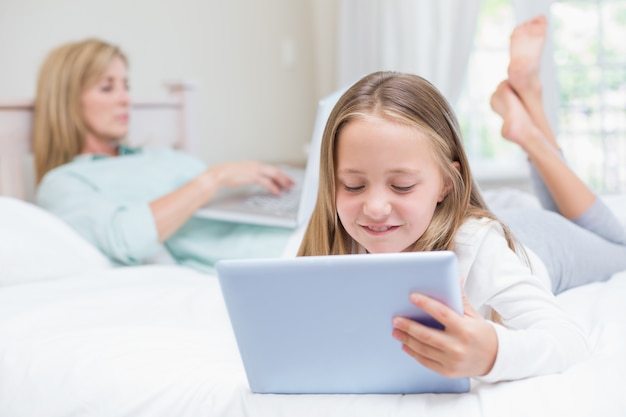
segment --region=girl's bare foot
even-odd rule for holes
[[[541,57],[546,38],[548,21],[545,16],[539,16],[517,26],[513,31],[510,41],[510,61],[508,69],[509,85],[518,96],[534,126],[540,130],[545,138],[555,148],[559,147],[543,106],[542,87],[540,75]]]
[[[540,71],[541,57],[546,37],[547,27],[547,20],[545,16],[539,16],[517,26],[513,31],[510,40],[510,61],[508,69],[508,78],[513,89],[524,99],[526,92],[530,92],[541,88],[540,75]]]
[[[520,145],[534,165],[562,215],[569,219],[573,219],[581,215],[588,210],[595,200],[595,195],[576,175],[567,165],[561,157],[558,149],[553,142],[547,139],[543,133],[534,123],[520,99],[513,90],[509,82],[505,80],[499,84],[490,101],[492,109],[503,118],[502,136],[511,141]]]
[[[536,139],[542,137],[540,132],[533,123],[529,115],[520,99],[513,90],[508,80],[505,80],[500,83],[491,97],[490,104],[493,110],[503,118],[503,124],[501,133],[504,138],[521,146],[525,151],[529,151],[528,147],[531,146]]]

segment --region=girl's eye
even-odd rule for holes
[[[349,192],[357,192],[363,189],[365,187],[363,186],[359,186],[353,187],[346,185],[344,185],[344,189]]]
[[[101,87],[101,91],[106,92],[111,92],[113,90],[113,86],[109,84],[106,84]]]
[[[416,185],[404,186],[397,186],[393,185],[391,186],[395,191],[402,192],[408,192],[412,190],[415,186]]]

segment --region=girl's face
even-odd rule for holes
[[[128,91],[127,69],[123,60],[119,57],[115,57],[109,65],[100,79],[93,85],[85,89],[81,96],[82,113],[88,130],[89,141],[94,139],[99,142],[109,142],[116,141],[125,136],[128,130],[128,122],[130,99]]]
[[[338,138],[336,157],[336,201],[338,215],[342,224],[351,237],[371,253],[400,252],[409,250],[422,235],[431,222],[437,203],[442,201],[449,189],[444,181],[425,135],[415,128],[400,124],[379,117],[357,118],[344,126]]]

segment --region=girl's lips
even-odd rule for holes
[[[400,226],[380,225],[362,225],[361,227],[367,231],[367,232],[375,234],[383,234],[391,232],[397,229]]]

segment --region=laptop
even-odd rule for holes
[[[434,319],[409,302],[409,294],[415,291],[431,296],[443,302],[461,314],[462,300],[456,256],[451,251],[323,256],[311,257],[222,260],[216,264],[217,274],[251,391],[256,393],[299,394],[369,394],[452,393],[468,392],[469,378],[447,378],[428,369],[402,351],[400,342],[392,337],[392,318],[396,316],[409,317],[431,326],[442,328]]]
[[[337,101],[348,88],[339,90],[319,101],[312,137],[305,169],[298,169],[291,167],[282,167],[295,183],[293,187],[279,196],[275,196],[261,186],[254,185],[225,190],[220,193],[206,205],[196,211],[195,216],[225,221],[291,228],[296,228],[308,222],[313,211],[317,196],[322,136],[329,116]]]

